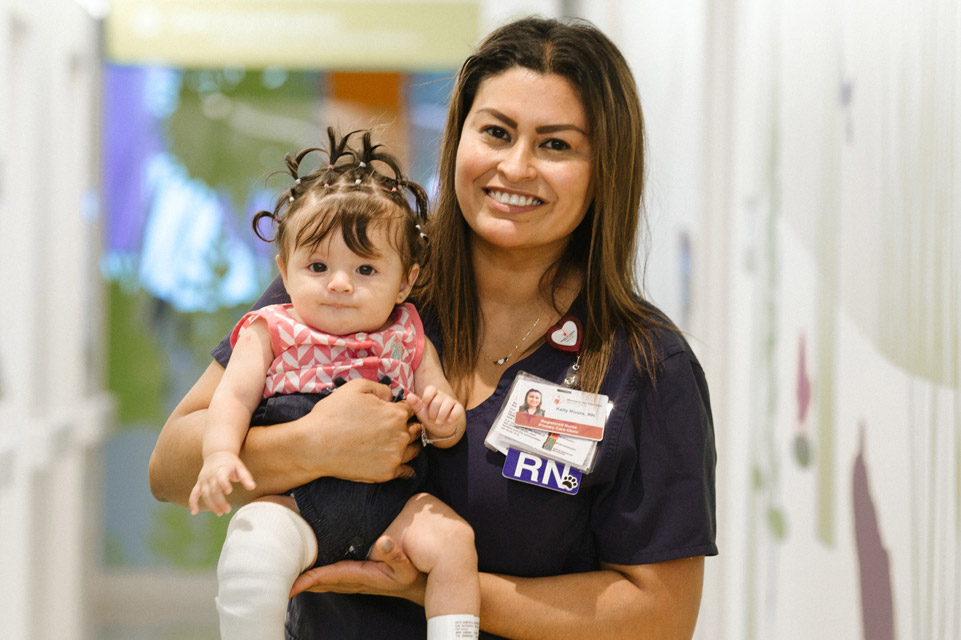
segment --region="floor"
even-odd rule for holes
[[[213,572],[180,573],[169,571],[129,571],[108,573],[100,577],[90,621],[90,640],[220,640],[215,608],[216,580]]]

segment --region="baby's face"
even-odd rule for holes
[[[339,231],[335,231],[316,247],[296,247],[289,257],[284,280],[295,311],[303,322],[326,333],[342,335],[379,330],[384,325],[394,307],[406,299],[417,273],[416,268],[409,278],[404,272],[400,257],[391,245],[384,227],[368,228],[368,236],[381,255],[372,258],[360,256],[349,249]]]

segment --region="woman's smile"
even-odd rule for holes
[[[502,205],[506,205],[514,207],[530,207],[543,205],[544,201],[534,196],[517,194],[501,190],[485,189],[487,195]]]

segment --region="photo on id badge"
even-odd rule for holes
[[[606,402],[602,401],[600,396],[554,385],[531,382],[528,389],[518,385],[513,392],[514,399],[519,405],[514,417],[516,426],[535,429],[558,435],[565,435],[596,441],[602,440],[606,415]]]

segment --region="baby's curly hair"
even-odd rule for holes
[[[276,243],[281,263],[286,265],[291,251],[298,246],[317,246],[333,231],[340,231],[349,249],[359,255],[372,258],[377,252],[366,231],[372,225],[386,225],[393,248],[397,250],[406,273],[415,264],[423,264],[427,257],[428,244],[423,229],[427,222],[428,200],[424,188],[403,176],[398,160],[379,144],[373,144],[370,130],[356,130],[339,138],[333,127],[328,127],[329,148],[312,147],[301,150],[295,155],[285,154],[286,172],[295,180],[288,190],[279,195],[273,211],[261,210],[254,215],[252,223],[255,234],[263,240]],[[299,175],[305,158],[314,153],[324,154],[328,161],[314,171]],[[270,220],[276,228],[273,237],[264,236],[260,227],[265,219]],[[361,141],[360,149],[350,145],[351,138],[359,134]]]

